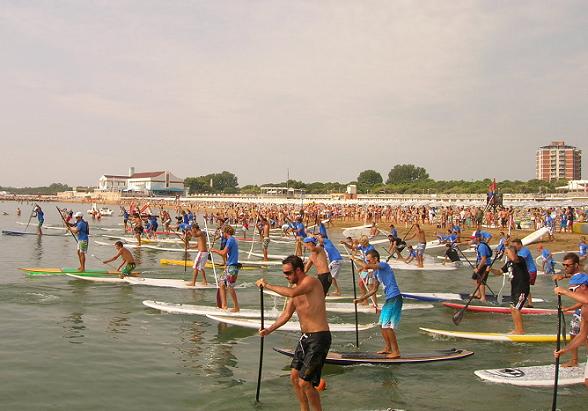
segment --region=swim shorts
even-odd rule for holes
[[[220,278],[220,281],[227,287],[234,288],[236,283],[239,270],[238,266],[234,265],[230,265],[225,268],[225,270]]]
[[[341,268],[341,260],[334,260],[329,263],[329,269],[333,279],[337,279]]]
[[[302,334],[296,347],[290,368],[298,370],[299,374],[299,378],[312,383],[314,387],[319,386],[322,369],[331,344],[331,335],[330,331],[320,331],[322,332],[306,333]]]
[[[135,226],[133,229],[134,233],[137,234],[141,234],[145,231],[144,230],[143,226]]]
[[[570,321],[570,329],[569,334],[572,336],[578,335],[580,331],[581,317],[578,313],[574,313],[571,320]]]
[[[537,277],[537,271],[529,271],[530,282],[529,280],[530,285],[534,285]]]
[[[416,248],[416,252],[417,256],[423,256],[426,247],[426,243],[418,243]]]
[[[483,281],[485,284],[486,278],[487,280],[488,273],[486,272],[487,266],[488,265],[482,265],[479,270],[475,271],[472,276],[471,278],[476,281],[478,282]]]
[[[528,293],[521,292],[515,291],[517,290],[512,290],[511,301],[511,306],[515,308],[520,311],[524,308],[526,302],[528,297]]]
[[[266,249],[267,250],[269,246],[270,240],[270,238],[269,237],[265,237],[263,240],[262,245],[263,249]]]
[[[329,289],[332,283],[333,278],[330,272],[326,273],[322,273],[317,275],[317,277],[321,283],[323,288],[324,294],[327,295]]]
[[[78,251],[82,252],[82,253],[86,254],[88,249],[88,241],[86,240],[79,240],[78,243],[78,248],[77,246]]]
[[[135,269],[136,265],[135,263],[127,263],[120,272],[124,275],[131,275],[132,271]]]
[[[382,307],[379,322],[382,328],[387,328],[396,329],[400,321],[403,302],[402,296],[398,294],[398,296],[388,299]]]
[[[192,267],[193,269],[202,270],[205,268],[206,262],[207,262],[209,253],[206,251],[199,251],[196,256]]]

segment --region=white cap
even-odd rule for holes
[[[83,216],[82,212],[79,212],[79,211],[75,213],[74,216],[75,218],[79,217],[83,217]]]

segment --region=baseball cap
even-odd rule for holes
[[[570,278],[568,285],[571,291],[575,291],[579,286],[584,285],[588,285],[588,274],[583,273],[579,273],[574,275]]]
[[[317,243],[317,239],[313,237],[307,237],[305,238],[304,238],[303,242],[306,243],[312,243],[316,245]]]
[[[83,217],[83,216],[82,212],[79,212],[79,211],[75,213],[74,216],[75,218],[79,217]]]

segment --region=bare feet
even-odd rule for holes
[[[185,285],[188,286],[192,287],[195,286],[195,282],[188,281],[187,280]]]
[[[525,334],[524,330],[522,331],[515,330],[511,330],[511,331],[507,333],[510,335],[523,335]]]
[[[207,286],[208,284],[209,283],[205,281],[203,282],[202,283],[203,286]]]
[[[231,309],[228,311],[235,313],[240,311],[240,308],[239,307],[235,307]]]
[[[385,349],[383,350],[377,351],[377,354],[391,354],[391,351]]]
[[[400,353],[391,353],[386,356],[386,358],[392,359],[399,358],[400,358]]]
[[[578,367],[578,362],[572,360],[560,365],[562,367],[567,368]]]

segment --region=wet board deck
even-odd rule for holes
[[[330,312],[341,313],[355,313],[355,304],[351,303],[326,303],[326,310]],[[402,311],[411,310],[428,309],[432,309],[435,307],[431,304],[403,304]],[[357,304],[357,312],[362,313],[378,314],[380,313],[379,309],[376,313],[376,309],[371,305],[365,305]],[[381,309],[381,305],[379,308]]]
[[[20,268],[20,270],[25,271],[29,275],[60,275],[68,273],[76,274],[81,275],[96,275],[100,274],[105,275],[120,275],[121,273],[117,271],[112,270],[100,269],[87,269],[83,272],[79,272],[76,268],[66,267],[62,268],[46,267],[32,267],[28,268]],[[132,275],[136,276],[140,275],[140,272],[133,272]]]
[[[442,336],[478,340],[493,341],[510,342],[533,343],[548,343],[556,342],[557,338],[556,334],[526,334],[518,335],[503,333],[474,332],[442,330],[425,328],[420,327],[420,330],[435,336]],[[569,340],[571,336],[567,335],[567,340]]]
[[[403,298],[419,300],[420,301],[434,302],[451,301],[468,301],[471,295],[464,293],[409,293],[402,293]],[[493,295],[486,295],[487,301],[492,302],[497,302],[497,297]],[[546,302],[542,299],[533,297],[533,301],[538,303],[541,302]],[[506,300],[510,300],[510,296],[504,294],[503,299]]]
[[[470,351],[459,349],[449,349],[447,350],[439,350],[427,353],[416,353],[404,354],[399,358],[388,358],[385,354],[381,354],[369,352],[329,352],[325,361],[326,363],[340,365],[367,364],[398,364],[421,363],[440,361],[455,360],[467,357],[475,354]],[[273,347],[275,351],[289,357],[293,357],[294,351],[290,349],[280,348]]]
[[[240,312],[232,312],[213,306],[209,306],[185,304],[177,304],[150,300],[146,300],[142,302],[145,306],[165,312],[175,314],[199,315],[206,316],[207,314],[214,315],[219,315],[232,317],[251,318],[260,318],[260,309],[247,309],[241,308]],[[278,317],[281,313],[281,311],[275,310],[265,311],[264,314],[265,318],[274,319]]]
[[[262,261],[241,261],[242,266],[241,270],[245,269],[248,270],[254,270],[259,267],[268,266],[272,266],[282,265],[281,262],[273,261],[264,262]],[[159,259],[159,263],[163,265],[183,266],[192,267],[194,262],[190,260]],[[223,269],[224,265],[215,262],[215,266],[219,269]],[[206,264],[206,268],[212,268],[212,264],[209,260]]]
[[[94,276],[86,276],[77,274],[65,273],[66,276],[76,279],[81,280],[94,282],[99,283],[122,284],[129,284],[125,278],[122,279],[118,277],[114,276],[110,277]]]
[[[551,364],[542,366],[517,367],[497,369],[478,370],[473,373],[483,380],[490,382],[530,387],[554,387],[555,365]],[[580,384],[584,383],[585,363],[577,367],[559,367],[558,386],[562,386]]]
[[[467,311],[483,313],[490,313],[511,314],[511,310],[510,307],[484,306],[473,305],[469,305],[466,309]],[[534,315],[554,315],[558,313],[557,309],[526,308],[521,309],[521,314]],[[444,306],[458,310],[465,308],[465,304],[453,303],[447,302],[443,302]]]
[[[203,285],[197,282],[195,286],[190,286],[186,284],[186,281],[179,279],[153,278],[139,277],[129,277],[124,279],[129,283],[133,285],[140,285],[156,287],[172,288],[185,289],[217,289],[216,283],[213,281],[207,285]]]
[[[209,314],[207,317],[216,321],[231,325],[240,326],[246,328],[258,329],[261,327],[261,323],[259,319],[234,318],[226,316],[214,315]],[[331,332],[355,332],[355,324],[347,323],[332,324],[332,323],[328,325]],[[289,321],[275,331],[296,331],[300,332],[300,322]],[[370,329],[376,326],[378,324],[373,323],[371,324],[358,324],[358,330],[361,331]]]
[[[449,265],[445,265],[438,263],[424,263],[422,267],[418,267],[414,261],[408,264],[403,261],[389,260],[388,265],[394,270],[400,270],[398,271],[407,270],[430,271],[452,271],[458,269],[454,264]]]

